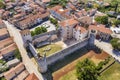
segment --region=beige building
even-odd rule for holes
[[[96,38],[99,39],[105,40],[109,40],[110,36],[111,36],[112,32],[110,29],[105,27],[106,26],[101,24],[99,25],[90,25],[89,28],[90,31],[94,31],[96,35]]]
[[[23,63],[21,63],[16,66],[17,67],[12,68],[8,71],[4,73],[4,76],[6,80],[24,80],[29,74],[27,70],[26,71],[25,67]]]
[[[88,36],[88,29],[87,31],[84,27],[77,25],[73,28],[73,37],[77,40],[82,40]]]
[[[72,18],[72,19],[65,20],[60,22],[59,24],[61,31],[61,37],[63,41],[67,40],[68,39],[73,38],[73,28],[78,24],[80,23],[76,20]]]
[[[0,40],[2,40],[8,38],[9,36],[8,30],[6,28],[2,28],[1,30],[0,28]]]

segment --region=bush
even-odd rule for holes
[[[17,59],[22,60],[21,54],[20,53],[18,49],[16,49],[14,54]]]
[[[96,68],[99,72],[103,67],[104,63],[104,62],[105,61],[101,61]]]
[[[1,59],[0,62],[1,64],[5,64],[7,62]]]
[[[42,27],[38,27],[34,29],[36,30],[32,31],[31,32],[32,37],[33,36],[43,33],[47,32],[47,30],[44,26],[40,26]]]
[[[99,16],[94,19],[100,24],[108,24],[108,16]]]
[[[0,8],[5,8],[5,4],[2,4],[4,3],[0,1]]]
[[[120,50],[120,41],[119,43],[120,40],[117,38],[113,38],[110,42],[113,48],[119,50]]]
[[[58,23],[58,21],[56,19],[52,18],[48,19],[51,20],[49,21],[55,25],[59,24]]]

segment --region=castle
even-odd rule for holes
[[[32,36],[31,35],[29,30],[22,30],[24,31],[20,31],[22,37],[24,42],[24,46],[29,48],[33,55],[36,60],[36,62],[37,62],[39,66],[38,65],[38,69],[41,73],[45,73],[47,71],[48,67],[48,65],[50,65],[63,58],[68,55],[69,55],[73,52],[87,45],[91,45],[90,46],[94,45],[94,37],[95,39],[94,34],[94,33],[90,31],[88,31],[87,37],[83,38],[84,39],[78,40],[76,38],[76,43],[73,44],[69,46],[69,47],[57,52],[56,53],[51,55],[51,56],[46,57],[46,54],[43,55],[45,56],[39,56],[37,51],[35,49],[33,45],[34,45],[33,40],[34,40]],[[39,38],[45,36],[46,35],[52,35],[50,36],[57,34],[55,35],[57,35],[59,31],[54,31],[54,33],[53,35],[53,31],[52,34],[50,34],[52,32],[48,32],[49,34],[45,33],[45,35],[40,35]],[[61,40],[63,38],[61,35]],[[60,31],[61,33],[61,28]],[[48,41],[50,41],[49,39]]]

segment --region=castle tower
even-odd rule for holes
[[[94,31],[90,30],[89,33],[89,47],[92,48],[94,46],[95,38],[96,31]]]
[[[28,46],[28,42],[32,42],[32,37],[30,32],[31,31],[27,29],[25,30],[20,31],[24,44],[25,48],[26,47]]]
[[[42,73],[48,72],[47,71],[48,67],[47,66],[46,58],[46,54],[45,52],[44,57],[38,59],[38,66],[39,64],[38,70]]]

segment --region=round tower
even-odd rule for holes
[[[48,67],[47,66],[46,58],[46,54],[44,54],[44,57],[39,58],[38,61],[38,66],[39,64],[38,70],[42,73],[48,72],[47,71]]]
[[[94,45],[95,39],[95,37],[96,31],[91,30],[90,32],[89,30],[89,45],[91,49]]]

